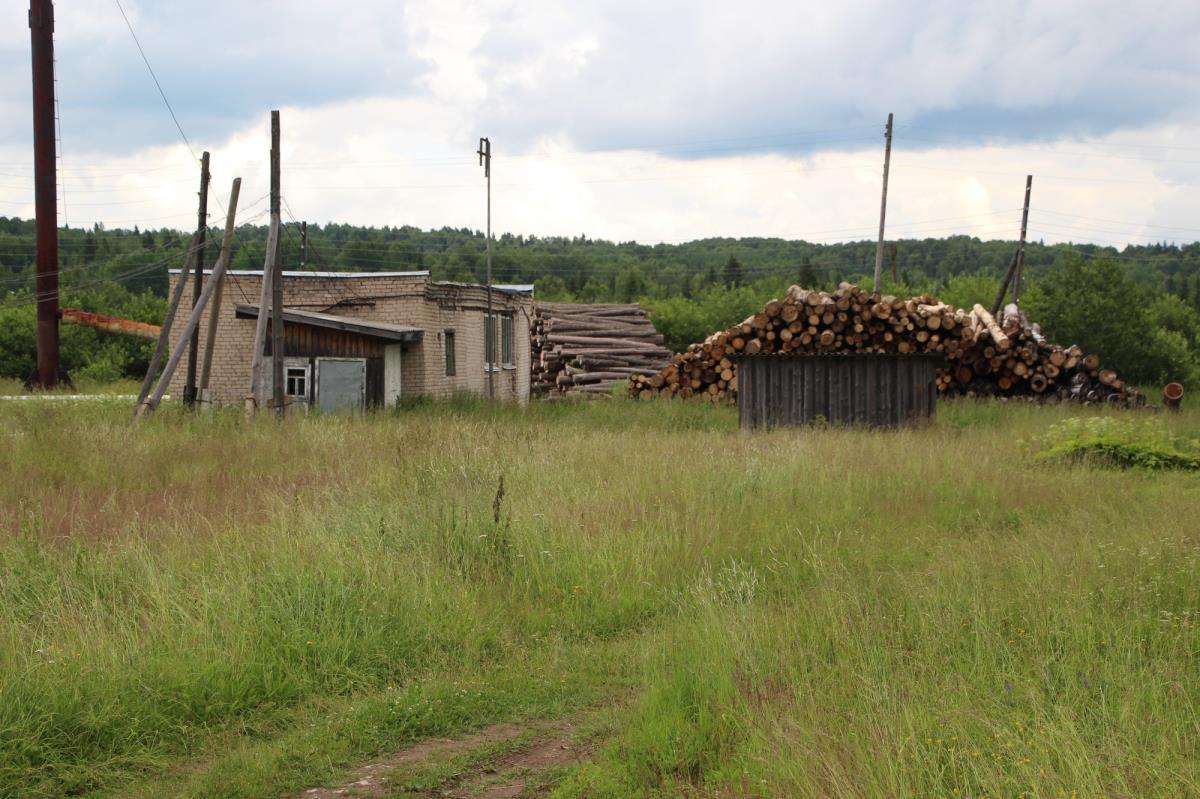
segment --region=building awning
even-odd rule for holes
[[[407,327],[357,318],[303,310],[284,308],[282,312],[283,321],[288,324],[298,324],[340,330],[380,339],[410,343],[416,343],[422,340],[424,332],[421,328]],[[245,319],[256,319],[259,315],[259,305],[237,304],[235,317]]]

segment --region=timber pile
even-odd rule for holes
[[[532,390],[552,399],[569,394],[592,396],[609,394],[614,386],[623,384],[632,377],[656,375],[671,360],[671,352],[662,346],[663,339],[638,304],[588,304],[538,303],[531,324]]]
[[[1141,405],[1145,399],[1135,388],[1125,385],[1112,370],[1101,369],[1097,355],[1085,355],[1077,346],[1063,347],[1045,341],[1037,325],[1031,325],[1015,305],[1008,305],[997,319],[978,303],[969,312],[943,303],[930,296],[903,298],[875,295],[844,282],[832,294],[791,286],[783,300],[772,299],[759,313],[690,347],[655,375],[630,377],[630,391],[638,397],[696,397],[715,403],[737,401],[737,355],[784,353],[807,355],[846,353],[941,354],[947,363],[937,371],[937,387],[945,395],[1027,397],[1040,400]]]

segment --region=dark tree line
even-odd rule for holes
[[[678,348],[745,315],[792,283],[829,290],[843,279],[867,285],[874,265],[875,243],[867,241],[825,244],[769,238],[711,238],[680,244],[644,244],[577,237],[544,237],[504,234],[495,239],[492,270],[497,283],[535,284],[539,298],[563,301],[643,301],[673,347]],[[1196,333],[1189,328],[1200,309],[1200,244],[1131,246],[1120,250],[1094,245],[1048,245],[1031,241],[1026,251],[1027,305],[1036,309],[1049,333],[1058,324],[1069,339],[1087,334],[1078,322],[1057,321],[1057,315],[1104,287],[1091,276],[1099,270],[1129,296],[1121,307],[1142,309],[1151,342],[1171,355],[1131,361],[1138,378],[1149,381],[1195,366]],[[156,322],[164,312],[168,269],[179,268],[191,233],[172,230],[107,230],[99,226],[89,229],[71,228],[60,231],[63,304]],[[283,240],[285,268],[345,271],[430,271],[435,279],[482,282],[485,274],[484,234],[470,229],[422,230],[411,226],[371,228],[340,224],[308,225],[308,261],[302,265],[298,226],[287,226]],[[896,241],[885,259],[886,290],[898,294],[930,293],[959,304],[989,299],[1015,248],[1015,242],[954,237]],[[0,275],[6,297],[0,301],[0,375],[23,377],[31,366],[32,344],[23,333],[33,315],[34,222],[0,217]],[[111,376],[134,375],[146,365],[145,345],[74,333],[64,345],[69,367]],[[260,269],[265,255],[266,225],[238,228],[232,268]],[[210,237],[207,261],[214,262],[217,236]]]

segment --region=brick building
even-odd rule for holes
[[[398,399],[421,397],[445,398],[458,391],[486,395],[488,379],[484,347],[495,346],[494,390],[498,400],[527,402],[530,388],[530,343],[528,328],[533,306],[532,286],[494,286],[492,294],[494,338],[487,339],[486,288],[481,285],[432,281],[428,272],[382,272],[360,273],[286,271],[283,282],[285,382],[289,401],[328,410],[394,404]],[[215,404],[241,404],[249,394],[251,362],[262,282],[261,271],[228,271],[221,287],[208,396]],[[183,396],[185,371],[178,369],[168,389],[173,396]],[[214,296],[200,321],[202,359],[209,314],[218,298]],[[268,334],[264,372],[269,397],[271,381],[271,346]],[[183,325],[174,325],[170,345],[177,343]],[[170,273],[171,289],[181,277],[177,269]]]

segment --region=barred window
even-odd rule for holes
[[[445,372],[446,376],[456,376],[455,330],[444,330],[444,337],[445,363]]]
[[[513,367],[513,317],[504,315],[501,319],[501,362],[505,367]]]

